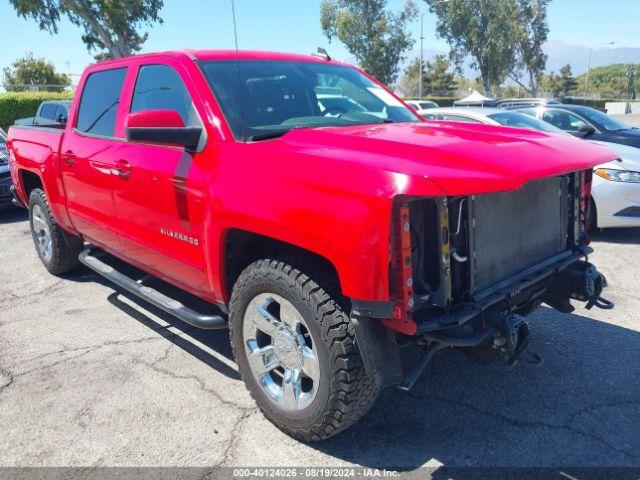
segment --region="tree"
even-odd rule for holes
[[[420,59],[416,57],[406,68],[400,82],[399,88],[404,96],[410,98],[417,97],[419,94],[419,86],[421,70]],[[424,68],[422,68],[423,82],[424,80]]]
[[[426,62],[422,69],[423,83],[424,90],[428,93],[433,94],[445,94],[457,88],[455,74],[449,71],[450,67],[450,63],[445,55],[436,55],[432,62]],[[405,97],[416,97],[419,93],[420,65],[420,59],[416,57],[408,66],[405,70],[400,82],[399,88]]]
[[[628,93],[632,95],[640,89],[640,79],[638,79],[638,73],[640,73],[640,64],[612,64],[606,66],[591,68],[589,78],[588,93],[597,93],[604,97],[614,98],[623,93]],[[580,92],[584,91],[586,73],[575,78],[579,85],[578,90]]]
[[[475,91],[479,91],[483,89],[482,80],[479,76],[472,80],[465,77],[459,74],[455,79],[455,89],[466,94]]]
[[[560,74],[559,83],[560,87],[559,96],[563,97],[575,91],[576,91],[578,84],[575,78],[573,77],[571,67],[568,63],[560,69]]]
[[[518,8],[519,24],[517,40],[517,58],[516,69],[524,69],[529,75],[529,88],[533,97],[537,97],[538,83],[545,69],[547,57],[542,48],[547,39],[549,29],[547,23],[547,7],[550,0],[517,0],[516,4]],[[514,70],[510,76],[523,87],[518,78],[517,74]]]
[[[36,19],[40,28],[54,34],[58,33],[58,22],[65,16],[74,24],[83,29],[82,39],[90,52],[97,51],[97,59],[116,58],[123,57],[139,51],[148,37],[148,33],[139,33],[140,27],[163,22],[158,13],[163,6],[163,0],[9,0],[20,17]]]
[[[427,92],[440,94],[449,92],[455,88],[455,77],[453,73],[449,71],[450,63],[445,55],[436,55],[433,62],[427,62],[425,67],[424,78],[424,85]]]
[[[451,48],[450,57],[459,68],[469,55],[472,59],[472,67],[479,69],[485,92],[491,91],[491,85],[500,85],[512,70],[515,62],[516,42],[519,30],[519,17],[512,12],[517,11],[516,0],[451,0],[443,4],[440,0],[425,0],[431,11],[438,16],[437,33],[449,43]]]
[[[17,60],[13,63],[11,68],[7,67],[3,69],[3,87],[8,91],[23,91],[28,90],[33,86],[42,91],[60,91],[71,84],[68,75],[56,74],[54,65],[43,58],[36,59],[32,53],[28,52],[24,57]]]
[[[542,75],[539,82],[539,89],[546,93],[550,92],[553,97],[559,98],[561,94],[562,88],[560,81],[560,77],[553,72],[549,73],[551,74],[546,75]]]
[[[354,55],[362,68],[383,83],[391,86],[396,80],[400,64],[404,59],[404,53],[415,43],[406,28],[408,23],[417,17],[417,7],[411,0],[407,1],[402,11],[396,14],[386,10],[387,0],[322,0],[320,22],[324,33],[330,41],[335,37],[344,44],[349,52]]]

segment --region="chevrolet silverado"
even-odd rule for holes
[[[616,158],[608,149],[563,135],[484,125],[426,122],[392,92],[361,70],[326,57],[246,51],[181,51],[136,56],[94,64],[84,72],[64,126],[14,126],[9,130],[8,150],[16,200],[29,207],[32,237],[41,262],[53,275],[68,272],[81,263],[123,288],[191,325],[203,328],[229,328],[235,359],[245,384],[265,416],[288,434],[306,441],[325,439],[351,425],[369,410],[381,389],[392,385],[408,391],[437,351],[452,346],[480,362],[533,360],[526,316],[543,303],[563,312],[572,312],[572,299],[607,309],[613,306],[600,296],[607,281],[587,259],[589,242],[585,229],[592,167]],[[175,295],[148,285],[118,265],[124,263],[173,285]],[[199,308],[181,298],[181,291],[205,301]],[[337,108],[322,98],[348,99]]]

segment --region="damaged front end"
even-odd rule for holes
[[[411,388],[437,351],[453,346],[484,365],[500,359],[510,368],[523,358],[528,363],[539,364],[540,358],[529,350],[531,337],[526,317],[543,303],[565,313],[573,311],[571,300],[585,302],[587,307],[612,308],[614,304],[601,298],[607,281],[587,259],[591,251],[585,229],[586,209],[589,204],[590,171],[532,181],[515,191],[431,199],[401,199],[395,209],[391,269],[394,299],[393,314],[381,321],[389,329],[382,340],[365,332],[361,322],[357,323],[356,332],[367,370],[375,376],[381,386],[395,384],[406,390]],[[373,349],[385,351],[384,358],[377,360]]]

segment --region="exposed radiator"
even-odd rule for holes
[[[475,253],[475,274],[474,291],[479,292],[521,271],[562,252],[566,249],[568,225],[568,212],[567,201],[568,179],[564,177],[552,177],[531,182],[523,186],[520,190],[481,195],[476,196],[472,203],[472,213],[475,218],[475,226],[473,230],[473,241]]]

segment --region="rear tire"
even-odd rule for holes
[[[378,395],[376,382],[367,376],[354,336],[354,329],[345,307],[340,304],[337,282],[306,262],[293,262],[274,259],[258,260],[246,268],[235,283],[230,304],[230,333],[235,360],[248,390],[267,419],[290,436],[303,441],[318,441],[328,438],[355,423],[372,407]],[[307,359],[315,359],[314,365]]]
[[[30,228],[32,236],[39,258],[47,270],[54,275],[59,275],[73,270],[79,266],[78,256],[83,247],[83,240],[64,231],[57,223],[51,212],[45,193],[40,189],[34,189],[29,195],[29,208]]]

